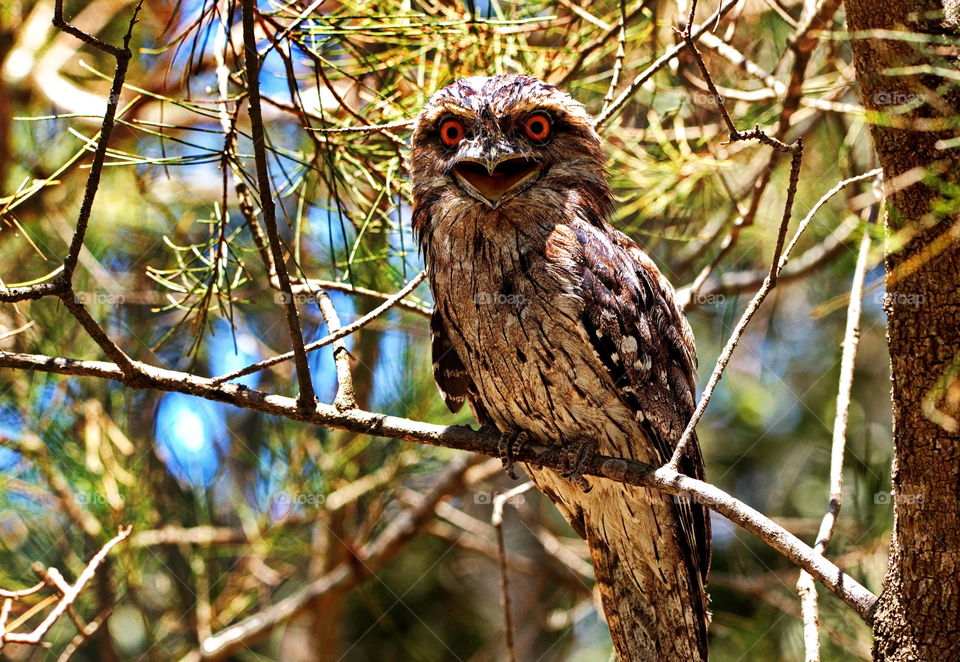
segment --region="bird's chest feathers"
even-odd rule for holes
[[[535,227],[526,230],[507,226],[494,234],[474,225],[459,233],[445,233],[445,239],[431,257],[430,275],[438,309],[461,329],[465,341],[474,338],[490,351],[501,351],[507,347],[542,341],[542,336],[557,332],[570,333],[578,331],[582,304],[575,239],[570,229],[560,225],[547,229]]]
[[[478,396],[499,427],[524,428],[547,440],[586,435],[610,436],[611,415],[630,426],[633,419],[604,381],[608,378],[588,340],[581,321],[582,308],[580,248],[572,229],[561,224],[545,229],[518,229],[490,236],[477,230],[445,233],[446,241],[430,257],[430,275],[437,307],[444,318],[452,343],[476,386]]]

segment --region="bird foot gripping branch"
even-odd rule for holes
[[[521,431],[509,430],[501,433],[498,449],[504,469],[512,479],[517,480],[518,477],[514,469],[514,457],[520,453],[525,443],[529,440],[529,434],[525,431]]]
[[[567,445],[564,454],[564,461],[565,467],[560,476],[568,479],[585,493],[589,493],[593,488],[583,474],[584,467],[588,465],[590,461],[597,454],[595,444],[590,441],[579,441]]]

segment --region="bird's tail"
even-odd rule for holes
[[[707,628],[709,616],[704,582],[696,550],[692,549],[683,522],[684,517],[678,503],[671,495],[601,479],[589,479],[594,489],[586,494],[551,470],[545,468],[531,471],[537,484],[555,501],[574,527],[588,542],[604,613],[618,658],[622,662],[699,662],[707,660]]]

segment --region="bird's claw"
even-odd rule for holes
[[[564,455],[563,468],[561,476],[570,480],[585,493],[589,493],[593,488],[582,473],[583,468],[594,456],[597,453],[592,444],[588,442],[578,442],[568,446],[565,450]]]
[[[527,441],[529,436],[526,431],[506,431],[501,433],[498,448],[498,452],[502,462],[504,469],[512,479],[516,480],[518,477],[514,470],[514,457],[520,450]]]

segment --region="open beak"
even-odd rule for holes
[[[539,173],[541,165],[539,161],[514,154],[505,154],[494,160],[464,156],[454,165],[452,170],[459,183],[470,193],[494,209],[508,193],[518,190],[535,177]]]

